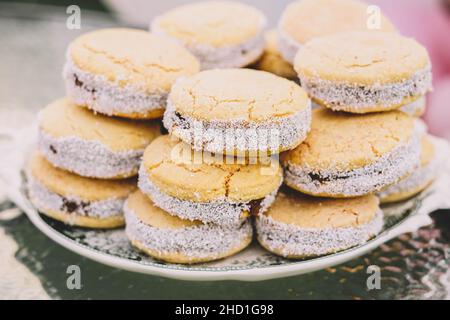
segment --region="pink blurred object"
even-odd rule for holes
[[[450,0],[368,0],[372,3],[380,6],[381,10],[389,17],[398,28],[402,34],[412,37],[428,48],[433,66],[433,77],[434,91],[429,95],[427,112],[424,117],[430,128],[430,132],[436,135],[450,139]]]

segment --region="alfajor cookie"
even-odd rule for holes
[[[376,192],[391,184],[395,183],[413,171],[420,161],[420,139],[422,130],[414,118],[398,111],[360,115],[334,112],[325,108],[320,108],[313,111],[312,129],[306,140],[299,147],[282,155],[281,159],[285,170],[285,182],[288,186],[310,195],[336,198],[343,197],[354,197]]]
[[[241,3],[229,1],[205,1],[196,3],[183,5],[169,11],[155,18],[151,24],[151,31],[156,34],[170,38],[182,44],[199,59],[202,69],[223,68],[234,68],[243,67],[254,62],[261,56],[264,47],[263,32],[266,22],[264,14],[257,9]]]
[[[271,30],[265,33],[265,47],[264,52],[259,61],[255,65],[256,69],[269,72],[279,76],[285,78],[292,80],[297,80],[297,74],[293,68],[293,66],[283,58],[278,48],[278,35],[276,30]]]
[[[315,198],[299,194],[292,191],[280,192],[273,206],[264,214],[257,217],[256,222],[257,239],[262,246],[269,251],[284,257],[296,259],[301,259],[330,254],[363,244],[375,236],[381,231],[383,224],[383,214],[379,207],[379,199],[373,195],[348,199],[335,199]]]
[[[238,225],[251,214],[255,215],[263,213],[271,204],[282,182],[282,170],[280,165],[269,167],[261,164],[239,163],[234,159],[210,156],[205,153],[192,151],[188,145],[180,141],[172,139],[168,136],[161,136],[153,141],[145,151],[139,174],[139,180],[138,184],[141,191],[151,198],[154,204],[171,214],[185,220],[198,220],[204,223],[212,223],[220,225]]]
[[[374,30],[390,32],[394,32],[395,28],[389,20],[382,14],[375,16],[380,20],[373,21],[370,14],[369,5],[361,1],[353,0],[301,0],[290,3],[283,12],[278,25],[279,43],[279,49],[284,59],[293,64],[295,56],[299,49],[309,41],[319,37],[330,35],[336,33],[352,31],[365,31]]]
[[[257,157],[259,153],[276,153],[294,148],[304,140],[310,128],[311,116],[311,102],[302,88],[293,82],[263,71],[247,69],[215,69],[201,72],[193,76],[181,79],[172,87],[163,121],[164,125],[169,132],[192,146],[197,151],[203,150],[216,153],[223,153],[229,155],[248,155]]]
[[[160,125],[156,122],[142,121],[114,118],[93,113],[87,109],[76,106],[66,97],[50,104],[39,113],[39,151],[56,167],[87,177],[109,179],[130,177],[136,175],[144,149],[152,140],[160,134]]]
[[[356,113],[365,113],[397,109],[421,98],[431,89],[431,63],[427,50],[413,39],[406,38],[395,33],[379,32],[347,32],[319,38],[311,41],[301,48],[295,59],[295,69],[299,75],[301,85],[308,93],[314,102],[335,110]]]
[[[150,199],[138,190],[128,198],[124,206],[126,225],[126,234],[133,246],[151,256],[158,259],[173,263],[183,263],[188,264],[212,261],[230,256],[242,250],[249,245],[252,239],[252,227],[249,221],[244,221],[239,225],[234,227],[205,224],[195,221],[183,220],[168,214],[154,205]]]
[[[112,116],[143,119],[153,119],[162,117],[165,108],[167,95],[172,85],[178,77],[191,75],[199,71],[200,66],[196,58],[183,47],[142,30],[132,29],[101,29],[83,35],[74,40],[68,47],[66,62],[63,72],[67,94],[76,104],[88,107],[96,112]]]
[[[38,153],[34,153],[30,159],[26,168],[28,192],[31,201],[40,212],[52,218],[71,225],[92,228],[114,228],[124,225],[124,220],[122,208],[125,201],[129,194],[136,190],[136,179],[114,180],[102,180],[82,177],[54,167]]]
[[[421,159],[420,166],[408,176],[397,183],[386,188],[378,193],[382,203],[387,203],[396,202],[408,199],[426,189],[433,181],[436,177],[438,172],[440,162],[436,150],[435,144],[430,136],[426,136],[422,138]]]

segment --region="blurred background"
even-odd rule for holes
[[[188,282],[135,274],[107,267],[81,257],[61,247],[36,230],[24,215],[7,200],[0,189],[0,292],[0,298],[185,298],[285,299],[314,298],[346,299],[379,298],[387,299],[422,298],[450,299],[450,274],[447,259],[450,252],[450,215],[446,212],[433,214],[434,224],[413,235],[405,235],[384,245],[370,254],[341,266],[302,276],[254,283],[222,282]],[[42,1],[0,1],[0,127],[18,127],[30,125],[37,111],[50,102],[64,95],[61,73],[67,44],[81,34],[97,28],[125,26],[147,28],[152,17],[170,8],[191,0],[140,0],[68,1],[64,0]],[[450,0],[372,0],[371,3],[380,5],[385,14],[395,23],[403,34],[414,37],[428,48],[433,62],[434,92],[428,98],[429,105],[425,118],[432,133],[450,139]],[[275,27],[279,16],[289,0],[244,0],[265,12],[269,21],[269,27]],[[380,265],[383,273],[383,290],[367,291],[365,268],[371,264]],[[79,264],[83,272],[83,289],[72,291],[66,288],[66,265]],[[66,27],[67,7],[74,4],[81,8],[81,30],[70,30]]]

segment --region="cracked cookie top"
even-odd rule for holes
[[[195,74],[200,68],[199,62],[194,56],[181,46],[172,42],[142,30],[132,29],[103,29],[84,34],[72,42],[68,49],[68,57],[75,65],[83,71],[102,76],[107,80],[122,87],[130,85],[148,94],[161,93],[166,93],[178,77]]]
[[[281,32],[285,34],[297,42],[303,44],[315,38],[337,33],[351,31],[363,31],[368,30],[368,22],[370,22],[370,15],[368,12],[368,4],[361,1],[353,0],[301,0],[290,3],[284,11],[281,17],[279,25]],[[389,20],[382,14],[379,31],[394,32],[395,28]]]
[[[361,197],[345,199],[335,199],[311,197],[291,190],[288,190],[279,192],[275,201],[265,214],[267,216],[278,222],[296,226],[301,228],[322,229],[357,227],[371,221],[375,216],[379,208],[379,201],[377,197],[373,195]]]
[[[35,152],[29,160],[27,169],[34,179],[50,191],[62,196],[79,198],[88,201],[98,201],[116,198],[124,198],[136,189],[136,179],[107,180],[90,178],[83,177],[54,167],[41,155]]]
[[[274,121],[278,118],[283,118],[294,114],[309,107],[309,99],[305,91],[295,83],[267,72],[248,69],[218,69],[203,71],[193,76],[181,79],[173,86],[169,98],[176,111],[184,115],[188,115],[195,119],[209,121],[216,120],[226,122],[240,120],[250,122]]]
[[[265,24],[265,17],[263,13],[256,9],[250,6],[236,2],[228,1],[207,1],[179,6],[159,16],[153,21],[152,26],[153,32],[157,29],[170,36],[175,38],[188,45],[207,45],[218,48],[239,45],[244,42],[248,41],[257,36],[261,31]]]
[[[253,164],[242,158],[248,163],[238,163],[236,158],[209,154],[205,152],[195,152],[191,150],[190,146],[166,135],[157,138],[145,150],[142,164],[149,180],[165,193],[176,198],[196,202],[206,202],[225,199],[235,202],[244,202],[261,199],[278,189],[282,179],[282,171],[280,166],[269,167],[261,164]]]
[[[52,103],[43,109],[39,115],[39,128],[45,133],[55,138],[64,138],[75,137],[83,140],[100,142],[113,151],[143,150],[153,139],[160,135],[160,127],[157,122],[132,120],[110,117],[94,113],[83,107],[74,105],[68,98],[62,98]]]
[[[398,83],[411,79],[417,72],[427,72],[431,64],[427,50],[413,39],[404,37],[396,33],[388,32],[361,32],[350,32],[337,34],[315,39],[309,42],[298,51],[294,64],[295,68],[300,77],[313,78],[317,77],[323,80],[358,85],[374,85]]]
[[[397,111],[359,115],[332,111],[324,108],[313,110],[311,130],[306,140],[297,148],[282,155],[283,162],[306,168],[319,170],[346,171],[361,168],[374,162],[403,144],[409,143],[415,129],[415,119],[401,112]]]

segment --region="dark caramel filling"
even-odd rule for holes
[[[81,208],[82,212],[85,212],[87,207],[90,205],[90,202],[86,202],[84,201],[78,202],[70,200],[64,197],[63,196],[62,201],[63,202],[60,209],[65,212],[72,213],[76,211]]]
[[[174,114],[176,118],[176,121],[175,121],[179,127],[186,130],[190,129],[190,124],[179,112],[175,112]]]

